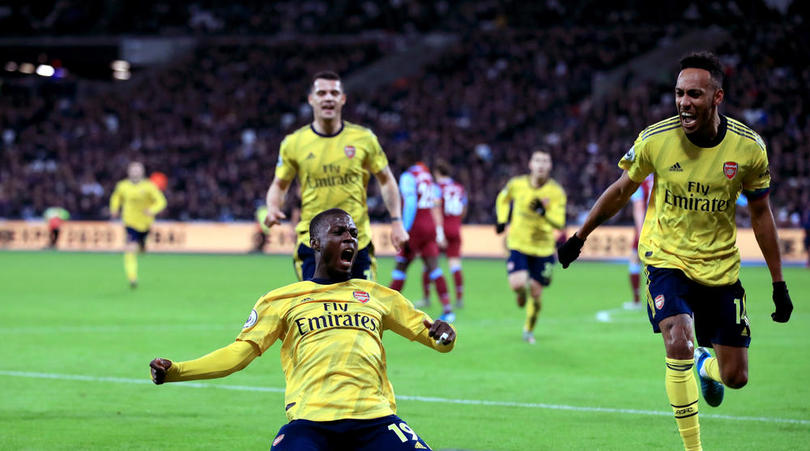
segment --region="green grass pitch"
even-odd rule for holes
[[[195,358],[233,341],[257,297],[273,288],[295,281],[289,256],[144,255],[140,259],[140,287],[132,292],[124,279],[121,255],[0,251],[0,449],[266,449],[285,420],[278,344],[243,371],[221,380],[155,386],[148,382],[148,361],[158,356],[179,360]],[[552,286],[546,290],[534,347],[520,340],[524,312],[516,307],[506,282],[504,262],[468,259],[465,263],[466,307],[457,314],[459,341],[453,353],[440,354],[388,332],[385,337],[390,377],[399,398],[398,413],[435,449],[494,450],[612,450],[683,449],[663,388],[664,348],[660,337],[652,334],[645,313],[617,310],[629,297],[625,264],[579,263],[564,271],[557,265]],[[805,450],[810,440],[810,318],[809,314],[810,272],[803,268],[786,268],[785,273],[796,309],[788,325],[771,322],[770,278],[765,267],[745,267],[742,271],[752,329],[749,385],[740,391],[727,390],[725,403],[716,409],[700,403],[703,445],[710,450]],[[419,266],[413,266],[404,292],[411,300],[420,297]],[[388,283],[393,260],[380,259],[380,282]],[[435,301],[428,313],[439,315]]]

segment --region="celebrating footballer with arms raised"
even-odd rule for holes
[[[301,217],[296,227],[298,239],[294,259],[295,269],[299,280],[308,280],[314,273],[315,263],[313,250],[309,247],[309,222],[316,214],[329,208],[341,208],[349,212],[358,225],[360,250],[355,261],[351,277],[376,279],[376,265],[367,205],[367,188],[371,173],[377,178],[383,199],[391,218],[390,242],[398,251],[409,238],[402,224],[399,189],[377,138],[371,130],[342,120],[342,108],[347,101],[339,75],[332,72],[319,72],[314,77],[307,100],[313,111],[313,122],[289,135],[281,143],[275,175],[267,194],[267,216],[264,222],[269,228],[287,218],[282,211],[284,199],[293,179],[298,176],[301,189]]]
[[[273,290],[259,299],[235,342],[196,360],[181,362],[155,358],[150,364],[152,378],[155,384],[222,377],[242,369],[264,352],[277,340],[281,339],[281,360],[286,380],[285,407],[289,423],[280,428],[271,450],[398,450],[429,449],[427,445],[396,413],[396,404],[392,386],[387,377],[385,353],[382,342],[383,330],[390,330],[410,340],[419,342],[440,352],[448,352],[454,348],[456,334],[452,326],[440,320],[433,322],[428,315],[418,310],[400,293],[368,280],[351,278],[353,264],[358,252],[358,230],[349,214],[341,209],[330,209],[315,216],[309,223],[310,245],[315,254],[316,265],[313,278]]]
[[[740,257],[736,243],[735,202],[741,191],[748,197],[753,230],[773,281],[774,322],[788,322],[793,308],[783,277],[776,229],[768,198],[770,176],[765,145],[759,135],[738,121],[718,113],[724,97],[722,68],[717,56],[702,51],[682,58],[674,93],[678,115],[645,128],[619,163],[624,172],[599,198],[580,229],[558,250],[559,259],[564,268],[577,258],[586,238],[594,229],[619,211],[648,174],[654,174],[654,183],[638,250],[648,276],[648,315],[654,331],[662,333],[666,351],[665,386],[685,448],[689,450],[702,450],[698,417],[698,389],[692,369],[697,367],[704,399],[711,406],[718,406],[723,398],[723,387],[742,388],[748,381],[748,348],[751,338],[746,309],[746,295],[739,280]],[[714,347],[716,358],[712,357],[704,347]],[[693,343],[695,336],[700,347],[695,349]]]

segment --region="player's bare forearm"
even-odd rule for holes
[[[206,355],[198,359],[184,362],[175,362],[165,359],[154,359],[150,364],[153,382],[158,385],[164,382],[174,382],[224,377],[244,368],[259,355],[259,351],[254,344],[243,341],[237,341],[229,345]]]
[[[625,171],[618,180],[609,186],[598,199],[590,211],[582,226],[575,234],[584,241],[590,233],[621,210],[627,203],[635,190],[638,188],[639,184],[631,180]]]
[[[390,236],[392,244],[398,252],[404,244],[410,238],[403,225],[402,218],[402,207],[398,185],[391,171],[390,167],[387,166],[382,170],[374,175],[380,184],[380,191],[389,214],[392,219]]]
[[[393,218],[399,218],[402,214],[402,207],[400,197],[399,188],[395,179],[391,171],[390,167],[387,166],[375,175],[380,185],[380,189],[383,200],[389,215]]]
[[[267,192],[266,199],[268,213],[265,219],[265,224],[268,228],[280,223],[281,220],[286,219],[286,215],[281,210],[288,190],[292,181],[283,180],[277,177],[272,182]]]
[[[783,281],[781,262],[781,255],[778,243],[778,237],[775,223],[770,206],[769,200],[767,194],[763,197],[755,200],[749,200],[749,207],[751,218],[751,224],[755,234],[756,239],[770,272],[773,282],[779,282]]]

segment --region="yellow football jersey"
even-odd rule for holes
[[[510,205],[512,203],[512,217],[507,239],[507,247],[512,250],[516,250],[528,255],[544,257],[554,255],[556,238],[554,233],[555,229],[564,227],[565,223],[566,205],[567,199],[563,188],[553,179],[549,178],[541,187],[532,187],[530,176],[524,175],[511,178],[497,196],[496,205],[497,223],[504,223],[508,220]],[[530,204],[536,199],[544,202],[546,213],[543,217],[531,209]]]
[[[141,232],[147,231],[150,227],[154,220],[154,216],[146,215],[143,210],[150,209],[155,215],[163,210],[167,204],[165,196],[151,181],[145,179],[133,184],[128,178],[118,182],[110,199],[110,212],[118,212],[123,204],[122,219],[124,225]]]
[[[376,174],[388,166],[388,160],[373,132],[367,128],[344,121],[342,129],[333,136],[318,135],[310,124],[285,137],[281,144],[275,176],[289,182],[297,175],[300,183],[302,204],[301,218],[296,228],[299,244],[309,245],[309,222],[319,212],[332,208],[340,208],[348,212],[354,220],[359,232],[358,240],[361,250],[371,242],[371,233],[367,203],[367,190],[370,174]]]
[[[633,146],[620,161],[619,165],[633,181],[640,182],[650,173],[654,173],[654,184],[639,243],[639,256],[646,265],[680,269],[691,279],[705,285],[716,286],[733,284],[738,280],[740,258],[736,243],[735,202],[741,191],[755,191],[769,188],[770,178],[765,143],[754,131],[732,118],[722,117],[718,136],[719,144],[708,148],[698,147],[689,140],[680,125],[679,117],[675,116],[648,127],[640,133]]]
[[[410,340],[415,340],[442,352],[450,351],[454,346],[437,344],[429,336],[422,320],[431,318],[417,309],[398,292],[368,280],[352,279],[348,281],[331,284],[321,284],[311,281],[298,282],[272,291],[258,301],[237,340],[252,342],[264,353],[276,340],[282,339],[281,362],[286,381],[285,405],[289,420],[331,421],[341,419],[370,419],[395,414],[396,406],[393,389],[387,376],[385,351],[382,342],[383,331],[390,330]]]

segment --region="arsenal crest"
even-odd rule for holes
[[[736,162],[725,162],[723,168],[724,175],[729,179],[733,179],[737,173],[738,165]]]
[[[368,293],[364,291],[354,291],[353,293],[353,297],[359,301],[363,303],[364,303],[368,302],[370,298],[369,293]]]
[[[354,146],[349,145],[344,147],[344,152],[349,159],[350,157],[350,159],[354,157],[356,153],[356,150]]]

